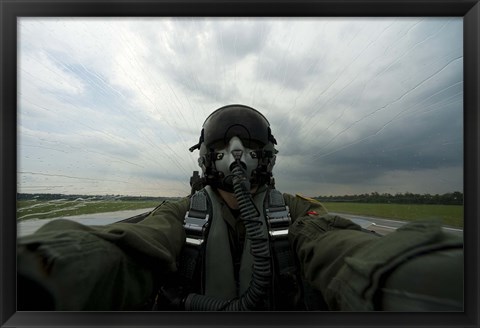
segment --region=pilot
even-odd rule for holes
[[[272,172],[276,161],[276,142],[267,119],[256,108],[235,104],[216,109],[204,122],[198,144],[191,147],[189,151],[199,151],[198,163],[202,174],[191,181],[192,193],[186,198],[162,203],[139,223],[119,222],[102,226],[88,226],[64,219],[53,220],[29,236],[19,238],[17,254],[17,293],[19,310],[133,310],[236,311],[314,310],[341,311],[463,311],[463,238],[444,232],[438,223],[428,221],[412,222],[385,236],[366,230],[349,220],[329,213],[318,201],[298,195],[282,193],[276,189]]]

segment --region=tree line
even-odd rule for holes
[[[43,193],[36,193],[32,194],[26,193],[17,193],[17,200],[33,200],[44,201],[61,200],[59,199],[70,201],[91,201],[95,200],[108,201],[160,201],[172,199],[178,199],[178,197],[162,197],[140,196],[109,195],[91,195],[69,194]]]
[[[450,193],[430,195],[432,194],[416,194],[408,192],[404,193],[397,193],[394,195],[387,193],[382,193],[374,192],[356,195],[330,196],[318,196],[314,198],[320,201],[327,202],[345,202],[368,203],[384,203],[407,204],[430,204],[453,205],[463,205],[464,196],[462,192],[455,191]]]

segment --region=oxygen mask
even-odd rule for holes
[[[244,146],[244,142],[238,137],[234,135],[229,141],[223,149],[215,149],[215,159],[214,163],[215,169],[221,178],[222,183],[218,186],[219,188],[229,192],[233,192],[233,172],[236,167],[237,174],[241,171],[245,181],[250,185],[249,180],[253,177],[252,172],[258,167],[258,159],[254,150]]]

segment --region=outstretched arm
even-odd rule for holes
[[[290,228],[289,238],[300,265],[302,273],[307,282],[322,294],[330,310],[357,311],[387,310],[392,311],[463,311],[463,239],[445,232],[437,222],[416,222],[410,223],[383,237],[362,232],[347,220],[336,216],[324,215],[322,216],[307,216],[297,219]]]
[[[17,252],[18,292],[18,310],[135,310],[142,309],[149,301],[162,274],[176,270],[176,259],[183,245],[185,237],[182,225],[184,215],[189,201],[185,199],[178,202],[166,203],[142,221],[136,224],[126,223],[118,223],[102,226],[85,226],[69,220],[55,220],[48,223],[33,234],[19,239]]]

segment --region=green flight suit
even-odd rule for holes
[[[290,210],[292,224],[289,230],[289,239],[305,283],[309,285],[322,295],[330,310],[404,310],[399,304],[407,300],[411,301],[411,308],[419,310],[463,310],[463,239],[444,233],[436,223],[412,223],[384,237],[362,231],[358,225],[341,217],[329,215],[324,207],[316,201],[298,196],[284,194],[284,199]],[[189,205],[189,197],[178,201],[165,203],[139,223],[117,223],[101,226],[86,226],[64,219],[50,221],[32,235],[19,238],[17,251],[18,291],[18,310],[147,310],[164,278],[177,270],[176,261],[185,242],[183,220]],[[424,269],[424,280],[429,280],[429,275],[442,276],[435,268],[449,269],[444,273],[450,275],[448,289],[435,283],[428,287],[408,283],[412,272],[422,266],[426,257],[430,266]],[[230,241],[238,242],[243,236],[243,227],[236,222],[228,222]]]

